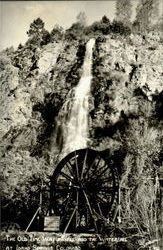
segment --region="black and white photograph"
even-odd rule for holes
[[[0,220],[1,240],[0,249],[5,250],[163,250],[163,244],[163,113],[163,2],[159,0],[142,0],[50,1],[0,1],[0,140],[1,216]]]

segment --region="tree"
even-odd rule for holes
[[[63,28],[60,26],[56,24],[52,30],[50,34],[51,38],[51,40],[52,42],[62,39],[63,35]]]
[[[102,18],[102,23],[104,23],[110,25],[110,21],[106,15],[105,14]]]
[[[30,25],[30,27],[28,31],[27,32],[27,33],[29,37],[28,43],[30,43],[36,46],[44,45],[48,43],[49,41],[50,43],[50,35],[48,31],[44,28],[44,23],[41,18],[37,18],[37,19],[33,21]]]
[[[76,22],[72,24],[72,26],[68,29],[65,31],[65,38],[69,40],[77,40],[82,38],[84,34],[86,27],[87,18],[85,12],[81,12],[77,15],[76,20]]]
[[[116,3],[116,21],[119,21],[126,25],[128,25],[130,22],[131,17],[132,13],[132,7],[131,0],[117,0]]]
[[[129,26],[124,25],[124,24],[123,22],[114,20],[112,23],[112,31],[113,33],[122,35],[126,36],[131,34],[131,30]]]
[[[107,17],[107,16],[104,15],[100,21],[97,21],[95,22],[91,25],[85,28],[85,34],[87,34],[87,35],[91,34],[102,35],[100,34],[106,35],[110,33],[111,29],[111,25],[110,21]]]
[[[21,50],[23,47],[21,43],[18,45],[18,50]]]
[[[134,22],[134,26],[137,26],[138,30],[141,31],[147,31],[158,21],[159,15],[159,10],[158,8],[159,4],[159,0],[140,0],[138,6],[137,4],[136,13],[136,17]]]
[[[50,33],[45,29],[43,29],[42,32],[42,40],[40,44],[41,45],[45,45],[49,43],[51,38]]]
[[[78,23],[79,23],[83,26],[86,26],[87,20],[87,18],[85,12],[80,12],[77,16],[76,18]]]
[[[44,21],[43,23],[42,19],[38,18],[37,19],[33,21],[30,25],[30,28],[28,32],[27,30],[27,33],[29,37],[34,36],[40,33],[41,33],[42,29],[43,31],[44,25]]]
[[[107,16],[104,15],[102,18],[101,23],[102,33],[105,35],[109,34],[111,28],[111,24],[109,18],[108,20]]]

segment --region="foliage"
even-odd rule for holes
[[[62,39],[63,37],[63,28],[61,26],[57,25],[55,25],[50,34],[51,43],[52,42],[57,41]]]
[[[18,45],[18,50],[22,49],[23,47],[21,43]]]
[[[81,12],[77,15],[76,20],[76,22],[72,24],[72,26],[68,29],[65,31],[65,39],[70,41],[75,40],[84,40],[85,38],[84,31],[86,26],[87,20],[87,18],[85,12]]]
[[[84,34],[84,28],[82,24],[78,22],[73,24],[72,25],[69,29],[68,28],[65,32],[65,39],[70,41],[75,40],[79,40],[83,38]]]
[[[163,101],[163,92],[162,90],[159,94],[153,95],[153,99],[155,103],[155,117],[158,121],[162,122],[160,121],[163,121],[163,113],[162,115],[163,104],[162,99]]]
[[[121,22],[125,25],[129,25],[132,13],[132,7],[131,0],[117,0],[116,3],[116,21]]]
[[[86,26],[87,22],[87,17],[85,13],[86,12],[81,12],[77,15],[76,20],[77,18],[77,23],[79,23],[83,26]]]
[[[30,27],[28,31],[27,32],[27,33],[29,37],[29,38],[26,44],[31,44],[35,46],[35,47],[39,47],[45,45],[49,42],[50,42],[50,35],[48,31],[44,29],[44,23],[41,18],[38,18],[34,20],[30,25]]]
[[[101,20],[93,23],[93,24],[85,28],[85,33],[86,35],[90,35],[92,34],[96,35],[96,36],[101,34],[106,35],[108,35],[110,33],[111,29],[111,25],[110,20],[106,17],[108,16],[103,16]]]
[[[12,57],[15,51],[13,46],[12,46],[8,48],[7,48],[4,50],[0,52],[0,56],[4,54],[5,55],[9,57],[9,58],[13,58]]]
[[[40,43],[40,46],[46,45],[51,41],[51,37],[49,32],[47,30],[43,29],[42,32],[42,39]]]
[[[40,32],[38,31],[42,31],[44,27],[44,21],[43,23],[42,19],[38,18],[37,19],[33,21],[30,25],[30,28],[28,32],[27,30],[27,33],[29,37],[35,35],[36,35]]]
[[[125,26],[123,22],[118,21],[114,20],[112,24],[112,31],[113,33],[122,35],[126,36],[131,34],[131,30],[129,26]]]
[[[128,199],[125,204],[124,207],[128,208],[128,211],[123,210],[126,217],[130,216],[130,219],[127,220],[128,223],[133,224],[138,228],[139,233],[143,235],[147,234],[150,239],[155,239],[157,236],[157,219],[158,215],[157,213],[158,207],[157,200],[158,188],[159,188],[157,172],[160,164],[159,161],[159,157],[161,150],[161,146],[159,138],[159,132],[155,128],[149,127],[147,120],[142,117],[134,120],[129,120],[128,126],[123,136],[123,148],[125,147],[127,154],[124,163],[124,167],[125,169],[123,177],[122,175],[121,185],[127,189],[125,190],[130,190],[130,193],[126,194]]]
[[[140,0],[138,5],[136,9],[136,16],[135,20],[133,24],[133,26],[137,28],[138,31],[142,31],[142,32],[150,30],[153,25],[158,21],[159,13],[159,8],[158,10],[159,5],[159,1],[157,0]]]
[[[19,69],[19,74],[22,79],[30,78],[31,77],[36,74],[38,68],[37,64],[39,57],[39,51],[35,44],[31,43],[27,43],[25,46],[16,50],[12,57],[12,64]],[[42,44],[41,42],[40,44]]]
[[[1,158],[1,163],[3,176],[1,176],[2,194],[1,192],[2,198],[2,207],[3,221],[7,220],[16,222],[20,225],[22,229],[26,227],[33,215],[33,214],[39,205],[39,198],[42,182],[48,188],[49,182],[48,175],[51,171],[44,158],[31,158],[28,151],[21,151],[20,149],[18,153],[12,151],[8,152],[6,156]],[[44,200],[44,206],[46,204],[46,200]],[[28,218],[26,218],[26,214],[28,214]]]

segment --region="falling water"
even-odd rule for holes
[[[62,151],[64,155],[65,154],[69,153],[75,150],[87,147],[88,137],[89,137],[88,120],[89,97],[90,91],[91,81],[92,75],[91,71],[92,67],[92,52],[95,42],[94,38],[90,39],[86,45],[86,52],[83,65],[83,70],[81,78],[76,88],[75,89],[74,96],[69,118],[67,122],[64,126],[64,142]]]

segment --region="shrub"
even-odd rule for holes
[[[118,21],[115,21],[115,19],[112,23],[112,27],[111,29],[113,33],[122,35],[127,36],[131,34],[131,30],[129,26],[125,26],[122,22]]]
[[[57,41],[62,39],[63,37],[63,33],[64,35],[63,30],[63,28],[61,26],[57,25],[55,25],[50,34],[51,43],[52,42]]]
[[[85,31],[86,34],[92,34],[99,35],[101,34],[106,35],[110,33],[111,27],[110,20],[105,16],[103,16],[101,20],[101,21],[94,22],[94,23],[86,28]]]

